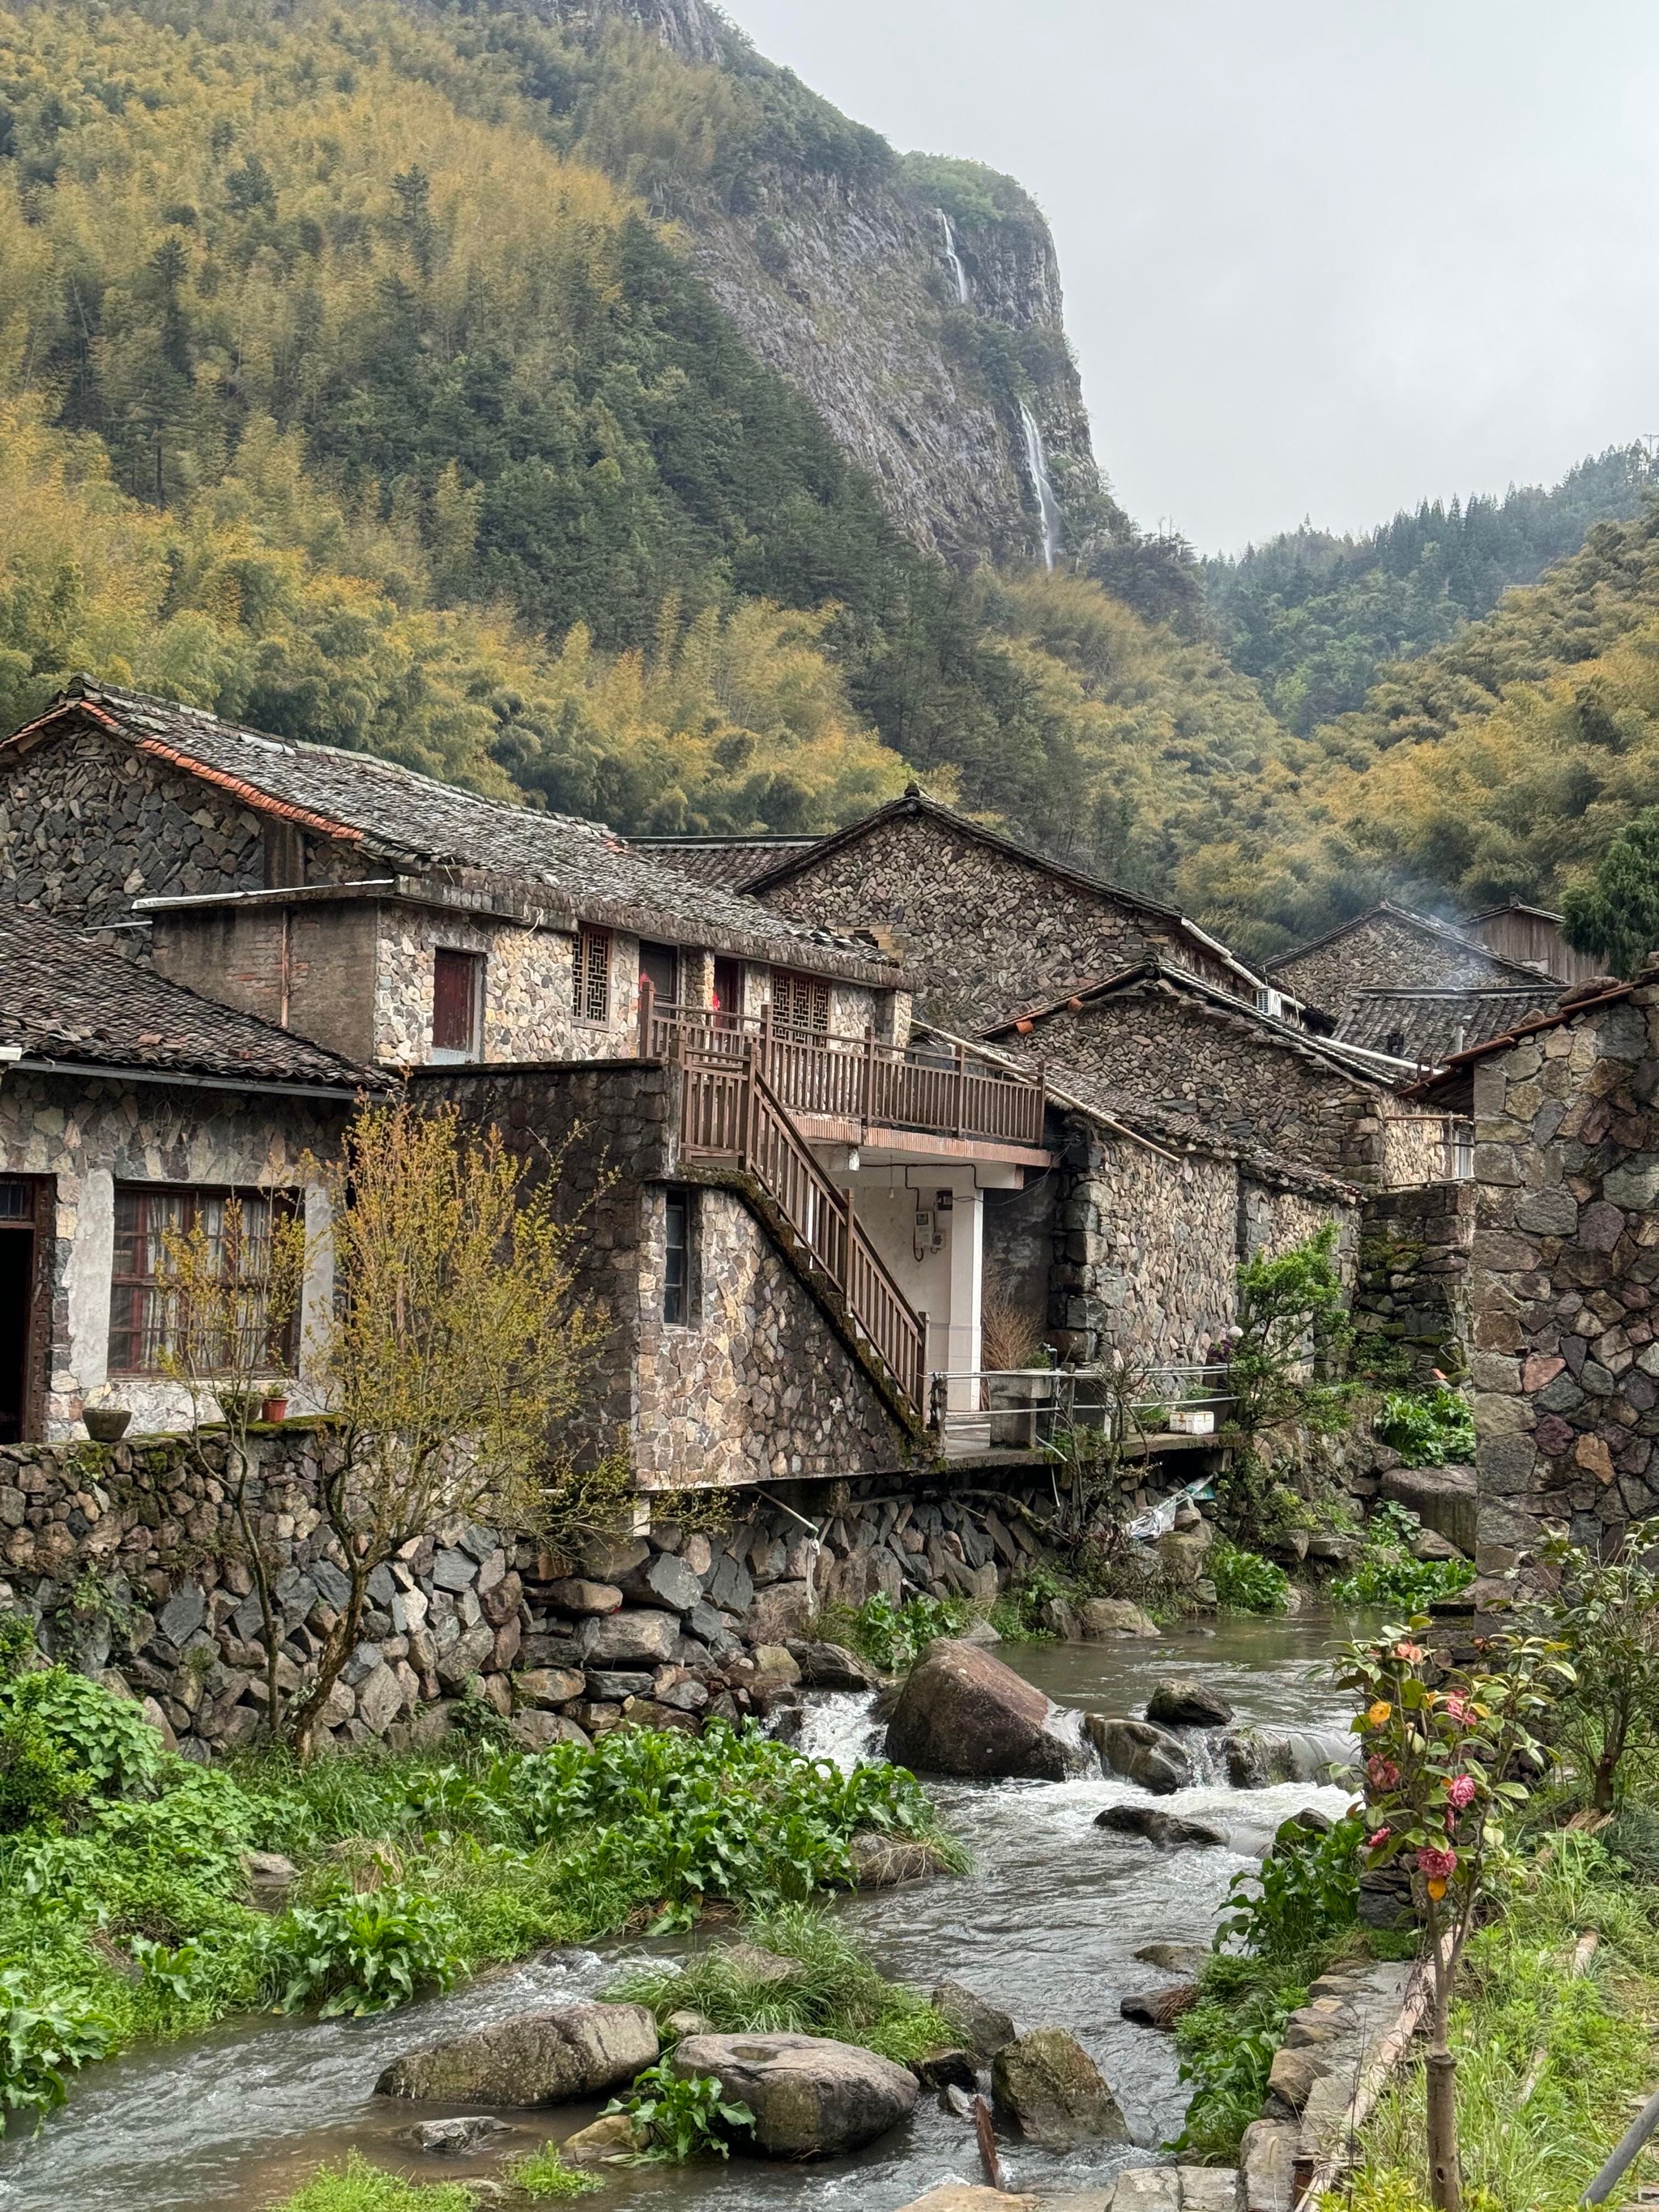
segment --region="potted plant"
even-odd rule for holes
[[[288,1415],[289,1400],[285,1391],[275,1389],[264,1395],[261,1402],[260,1416],[263,1420],[273,1423],[283,1421]]]
[[[83,1404],[82,1418],[90,1440],[112,1445],[122,1438],[132,1418],[131,1409],[106,1402]]]

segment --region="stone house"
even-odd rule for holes
[[[1540,970],[1514,960],[1444,922],[1386,902],[1267,963],[1267,981],[1309,1010],[1310,1025],[1338,1030],[1363,992],[1378,990],[1477,991],[1537,986]]]
[[[1376,1187],[1436,1180],[1444,1170],[1444,1122],[1398,1099],[1395,1084],[1410,1071],[1401,1062],[1313,1036],[1182,969],[1148,960],[987,1031],[985,1040],[1028,1065],[1041,1065],[1048,1083],[1113,1115],[1153,1115],[1166,1130],[1208,1138],[1316,1174]]]
[[[105,1398],[131,1409],[136,1430],[174,1428],[188,1419],[188,1397],[161,1370],[166,1321],[155,1280],[167,1227],[222,1234],[226,1200],[240,1200],[243,1235],[257,1252],[262,1224],[283,1206],[301,1211],[319,1244],[300,1313],[271,1376],[298,1363],[288,1389],[300,1411],[307,1402],[309,1315],[331,1291],[322,1242],[327,1208],[316,1162],[328,1158],[357,1099],[385,1088],[384,1079],[298,1036],[205,999],[130,962],[43,913],[0,904],[0,1443],[70,1437],[88,1401]]]
[[[1159,958],[1250,997],[1263,988],[1259,978],[1213,938],[1175,910],[1057,863],[939,803],[912,785],[902,797],[848,828],[793,850],[745,878],[745,889],[775,912],[822,928],[866,932],[902,955],[928,1018],[974,1035],[1005,1015],[1149,957]]]
[[[1625,1522],[1659,1510],[1659,964],[1652,961],[1636,982],[1582,984],[1553,1010],[1460,1055],[1420,1088],[1424,1103],[1474,1114],[1475,1215],[1468,1306],[1477,1437],[1478,1565],[1490,1573],[1521,1562],[1548,1528],[1565,1528],[1575,1542],[1599,1546]]]
[[[1532,983],[1467,988],[1370,987],[1354,991],[1333,1034],[1337,1041],[1431,1068],[1552,1008],[1559,996],[1559,984],[1541,977]]]

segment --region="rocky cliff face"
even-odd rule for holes
[[[1128,529],[1101,485],[1078,377],[1065,342],[1061,291],[1053,242],[1040,213],[1012,181],[981,173],[995,189],[945,213],[929,179],[873,141],[881,158],[849,166],[787,155],[748,162],[724,190],[690,189],[668,201],[693,261],[757,353],[810,398],[843,446],[880,487],[891,515],[915,541],[957,563],[1076,556]],[[761,59],[699,0],[531,0],[538,10],[576,30],[620,16],[656,37],[689,64],[726,70],[743,87],[799,86]]]

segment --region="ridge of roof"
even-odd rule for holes
[[[488,797],[440,781],[370,752],[283,738],[226,721],[201,708],[78,675],[43,714],[0,742],[0,754],[27,748],[57,726],[82,716],[154,757],[229,791],[241,803],[416,869],[453,866],[550,889],[563,899],[641,910],[707,942],[713,933],[787,947],[817,947],[887,979],[899,966],[875,946],[781,916],[738,890],[706,883],[631,848],[625,838],[604,823]]]
[[[989,1040],[1068,1011],[1073,1011],[1148,982],[1206,1000],[1231,1018],[1243,1017],[1279,1047],[1332,1065],[1391,1090],[1403,1075],[1413,1072],[1416,1064],[1297,1030],[1252,1004],[1171,963],[1149,957],[1033,1009],[1008,1018],[981,1032],[981,1038]],[[1380,1061],[1399,1073],[1392,1075],[1371,1063]]]
[[[1365,923],[1382,915],[1480,956],[1520,976],[1537,973],[1439,920],[1383,899],[1329,930],[1279,955],[1266,963],[1266,973],[1270,978],[1289,963],[1340,939]]]
[[[0,902],[0,961],[7,983],[0,1016],[0,1041],[21,1048],[25,1057],[134,1073],[305,1086],[335,1092],[387,1089],[388,1077],[249,1012],[226,1006],[92,940],[86,933],[40,908]]]
[[[914,782],[897,798],[844,828],[827,833],[807,850],[751,878],[745,888],[756,896],[788,880],[812,859],[837,852],[878,826],[902,815],[925,815],[1008,855],[1097,896],[1104,896],[1172,924],[1236,971],[1260,980],[1228,947],[1177,909],[1052,858],[1002,831],[995,830],[929,796]]]

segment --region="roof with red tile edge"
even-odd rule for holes
[[[1579,1014],[1627,999],[1644,982],[1650,984],[1659,978],[1644,971],[1643,975],[1597,992],[1579,986],[1579,995],[1570,994],[1552,1012],[1516,1025],[1514,1029],[1455,1055],[1427,1078],[1405,1089],[1403,1096],[1426,1097],[1456,1079],[1477,1062],[1534,1036],[1561,1026]]]

